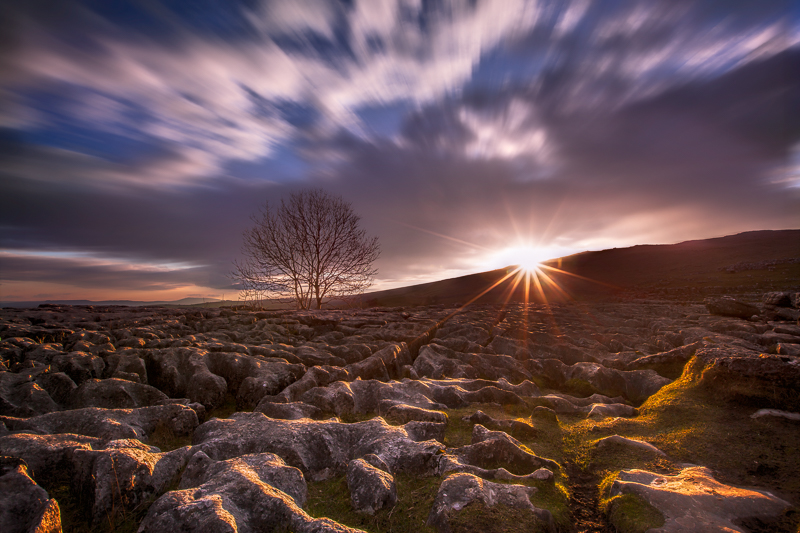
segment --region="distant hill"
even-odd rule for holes
[[[800,230],[781,230],[777,231],[754,231],[719,238],[689,241],[668,245],[644,245],[577,254],[545,262],[541,271],[560,287],[555,289],[540,275],[542,290],[547,301],[582,300],[617,296],[668,297],[686,299],[697,299],[710,294],[761,292],[773,290],[800,290]],[[512,292],[516,276],[508,276],[516,267],[511,267],[424,284],[366,294],[363,301],[368,305],[398,306],[466,303],[474,299],[477,303],[498,303],[525,300],[525,281],[521,280]],[[532,279],[528,291],[528,301],[541,302],[542,297]]]
[[[665,245],[644,245],[581,253],[545,262],[538,277],[542,288],[540,293],[533,278],[529,278],[527,300],[532,302],[553,301],[581,300],[625,296],[695,299],[711,294],[737,294],[778,290],[800,291],[800,230],[749,231],[730,236]],[[517,280],[516,267],[510,267],[434,282],[364,294],[361,300],[365,306],[409,306],[420,305],[517,302],[526,300],[525,279]],[[141,301],[119,300],[100,301],[78,300],[58,300],[19,302],[0,302],[0,307],[35,307],[44,303],[68,305],[187,306],[220,307],[240,304],[236,301],[195,298],[185,298],[177,301]],[[545,275],[558,285],[558,289],[548,282]]]
[[[87,300],[52,300],[20,301],[0,302],[0,307],[28,308],[32,308],[42,304],[84,306],[88,305],[97,306],[129,306],[133,307],[152,306],[163,306],[167,307],[176,306],[192,306],[196,305],[200,306],[217,307],[224,305],[234,305],[239,302],[224,301],[215,299],[193,298],[183,298],[183,299],[171,301],[148,301],[114,300],[95,301]]]

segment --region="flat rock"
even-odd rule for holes
[[[382,469],[375,467],[363,458],[353,460],[348,463],[346,474],[346,480],[350,493],[352,506],[355,511],[372,515],[380,509],[393,507],[397,501],[397,491],[394,479],[391,474]]]
[[[530,496],[536,492],[536,488],[520,485],[495,483],[484,480],[474,475],[465,473],[457,473],[449,476],[442,482],[436,496],[426,524],[437,529],[441,533],[450,532],[449,519],[468,505],[478,501],[488,508],[500,504],[530,511],[532,520],[544,523],[554,530],[552,516],[549,511],[536,508],[530,501]]]
[[[199,424],[197,413],[187,405],[171,404],[130,409],[115,409],[87,408],[56,412],[41,415],[27,419],[1,417],[9,430],[17,432],[31,432],[41,434],[50,434],[69,433],[94,437],[109,440],[133,438],[143,440],[147,440],[158,427],[175,436],[189,436]]]
[[[704,301],[705,305],[709,312],[714,315],[734,317],[748,319],[755,315],[758,315],[760,310],[757,306],[750,304],[728,297],[720,298],[708,298]]]
[[[617,435],[612,435],[599,440],[596,445],[600,448],[607,447],[613,445],[618,445],[643,450],[654,453],[661,456],[666,456],[666,454],[655,446],[647,442],[628,438]]]
[[[139,528],[139,533],[162,533],[166,531],[175,531],[205,533],[240,531],[293,531],[299,533],[354,533],[358,531],[325,518],[314,519],[302,510],[297,501],[306,486],[299,471],[286,466],[280,458],[271,454],[254,454],[217,462],[210,465],[211,472],[204,476],[198,473],[197,481],[203,481],[200,486],[169,492],[163,495],[151,505]],[[201,456],[193,467],[195,471],[210,458]]]
[[[77,409],[89,407],[113,408],[135,408],[153,405],[164,400],[168,399],[167,395],[152,386],[116,378],[107,379],[89,379],[82,383],[71,395],[69,403],[73,409]]]
[[[704,467],[688,467],[673,477],[640,470],[621,471],[611,488],[611,495],[634,494],[644,499],[664,515],[665,523],[663,527],[649,530],[655,533],[700,532],[720,532],[742,531],[734,524],[737,520],[750,517],[775,517],[791,505],[765,491],[740,488],[720,483],[713,478],[710,470]]]

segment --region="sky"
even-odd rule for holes
[[[304,188],[321,188],[351,203],[365,230],[382,243],[375,289],[403,286],[588,250],[709,238],[751,230],[800,228],[800,4],[792,0],[530,0],[300,0],[74,1],[4,0],[0,12],[0,301],[63,299],[169,300],[185,297],[237,298],[231,263],[241,256],[242,234],[259,208]]]

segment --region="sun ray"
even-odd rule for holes
[[[620,288],[615,285],[608,283],[596,280],[583,276],[566,271],[558,268],[543,264],[539,264],[539,268],[544,269],[566,275],[580,279],[597,284],[603,285],[612,288]]]
[[[473,243],[460,239],[430,230],[409,224],[405,222],[389,219],[390,221],[400,225],[439,237],[448,240],[474,248],[489,251],[487,247]]]

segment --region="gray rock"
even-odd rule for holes
[[[167,453],[159,453],[157,448],[153,448],[133,439],[113,440],[101,449],[76,448],[72,454],[71,462],[76,475],[75,484],[80,487],[83,494],[90,495],[91,522],[96,525],[106,522],[109,516],[121,509],[133,509],[152,496],[160,494],[177,476],[186,464],[190,456],[190,447],[184,447]]]
[[[277,403],[266,402],[262,401],[258,405],[254,411],[262,413],[270,418],[279,419],[294,420],[302,418],[308,418],[317,419],[321,418],[323,411],[317,407],[303,402]]]
[[[12,434],[0,438],[0,455],[14,457],[24,460],[31,475],[35,478],[60,470],[67,470],[72,467],[72,456],[77,449],[101,449],[106,442],[102,439],[71,434],[47,435],[21,434]]]
[[[636,494],[658,509],[665,517],[664,527],[649,530],[658,533],[672,533],[692,531],[716,532],[741,530],[734,524],[738,519],[748,517],[776,517],[791,504],[763,491],[741,488],[720,483],[713,478],[710,470],[703,467],[688,467],[674,477],[640,470],[621,471],[611,486],[611,495],[626,494]]]
[[[7,533],[62,533],[60,511],[57,501],[49,498],[47,492],[33,481],[29,475],[27,467],[23,461],[8,457],[1,457],[0,462],[0,531]]]
[[[561,386],[574,379],[582,380],[587,382],[603,395],[612,396],[622,396],[635,403],[642,402],[672,380],[661,376],[653,370],[644,370],[622,371],[609,368],[597,363],[583,362],[568,366],[557,360],[550,359],[543,361],[543,369],[548,378]]]
[[[788,307],[792,306],[792,293],[788,292],[770,292],[765,294],[762,298],[762,304],[779,307]]]
[[[190,435],[199,424],[197,413],[187,405],[171,404],[130,409],[116,409],[86,408],[49,413],[27,419],[11,418],[4,418],[6,426],[13,431],[23,431],[41,434],[57,434],[68,433],[89,436],[109,440],[133,438],[143,440],[148,439],[158,427],[177,437]]]
[[[292,364],[277,358],[263,359],[239,353],[221,352],[214,352],[192,347],[183,347],[155,351],[152,356],[154,384],[173,397],[189,397],[191,401],[201,403],[208,409],[221,405],[229,388],[236,396],[238,405],[251,408],[257,405],[262,398],[276,394],[297,380],[305,370],[303,366]]]
[[[436,528],[439,533],[447,533],[451,530],[448,520],[465,507],[474,502],[479,502],[487,507],[492,507],[498,504],[502,504],[530,511],[532,521],[540,522],[554,532],[552,516],[549,511],[536,508],[530,501],[530,496],[536,492],[536,488],[519,485],[493,483],[482,479],[474,475],[465,473],[457,473],[449,476],[442,482],[427,520],[427,525]]]
[[[441,411],[425,409],[404,404],[395,404],[390,407],[383,416],[388,422],[401,425],[413,420],[424,422],[447,423],[448,418],[447,414]]]
[[[666,457],[666,454],[655,446],[647,442],[628,438],[617,435],[613,435],[601,439],[596,443],[597,447],[602,448],[614,445],[618,445],[647,451],[661,456]]]
[[[706,298],[704,302],[708,312],[714,315],[734,317],[748,319],[755,315],[758,315],[760,311],[758,307],[729,297],[724,297],[720,298]]]
[[[98,379],[103,377],[103,371],[106,365],[102,358],[94,354],[81,351],[73,351],[68,353],[62,353],[55,356],[52,361],[53,366],[59,371],[67,374],[78,386],[88,379]]]
[[[168,398],[165,394],[152,386],[115,378],[107,379],[89,379],[79,386],[72,394],[70,400],[70,406],[74,409],[90,407],[98,407],[112,409],[136,408],[153,405]]]
[[[638,410],[631,406],[623,404],[600,404],[592,404],[589,408],[587,418],[629,417],[634,417],[638,415]]]
[[[69,404],[71,396],[77,387],[74,381],[66,374],[62,372],[46,372],[37,376],[35,379],[36,384],[46,391],[53,400],[60,406],[65,407]]]
[[[106,364],[105,377],[115,377],[123,379],[128,379],[140,383],[147,384],[147,370],[144,362],[135,350],[122,350],[108,355],[105,359]]]
[[[477,438],[478,442],[468,445],[452,449],[451,453],[465,463],[487,469],[494,468],[500,465],[508,469],[512,469],[518,472],[529,473],[539,468],[544,467],[553,470],[559,469],[559,465],[554,461],[539,457],[522,449],[519,441],[502,432],[490,432],[488,439],[484,436]],[[477,429],[477,424],[473,429],[473,436],[482,434],[487,428]]]
[[[316,519],[310,517],[299,506],[296,498],[300,498],[299,480],[303,478],[291,472],[279,458],[269,453],[241,457],[212,464],[213,475],[201,476],[196,479],[205,481],[198,487],[168,492],[159,498],[150,508],[139,528],[139,533],[162,533],[166,531],[209,533],[239,531],[293,531],[297,533],[354,533],[358,531],[324,518]],[[208,460],[198,459],[199,464]],[[295,494],[288,493],[279,486]]]
[[[440,442],[444,442],[447,427],[447,423],[428,422],[418,421],[408,421],[403,427],[406,431],[410,439],[419,442],[434,440]]]
[[[435,441],[415,442],[403,426],[389,426],[381,417],[363,422],[346,424],[337,421],[285,420],[270,419],[259,413],[235,413],[228,419],[213,419],[198,427],[194,435],[194,445],[213,459],[221,460],[250,453],[275,453],[284,459],[287,463],[300,469],[306,477],[315,480],[325,479],[344,472],[349,461],[372,453],[380,456],[393,472],[404,471],[423,475],[437,472],[442,445]]]
[[[479,410],[464,419],[482,426],[483,427],[499,430],[522,438],[531,439],[536,437],[537,433],[535,429],[531,424],[518,420],[496,419]]]
[[[22,417],[27,417],[59,410],[60,408],[47,392],[32,379],[31,375],[20,373],[0,372],[0,415]]]
[[[197,451],[191,458],[181,478],[179,489],[187,489],[199,487],[231,469],[238,469],[251,470],[257,473],[260,480],[289,495],[298,507],[304,507],[307,499],[307,487],[303,474],[299,469],[286,465],[280,457],[270,453],[250,454],[223,461],[214,461],[201,451]]]
[[[391,474],[372,465],[363,459],[356,459],[349,462],[347,467],[346,480],[350,493],[352,506],[355,511],[372,515],[379,510],[393,507],[397,501],[397,492],[395,482]]]

